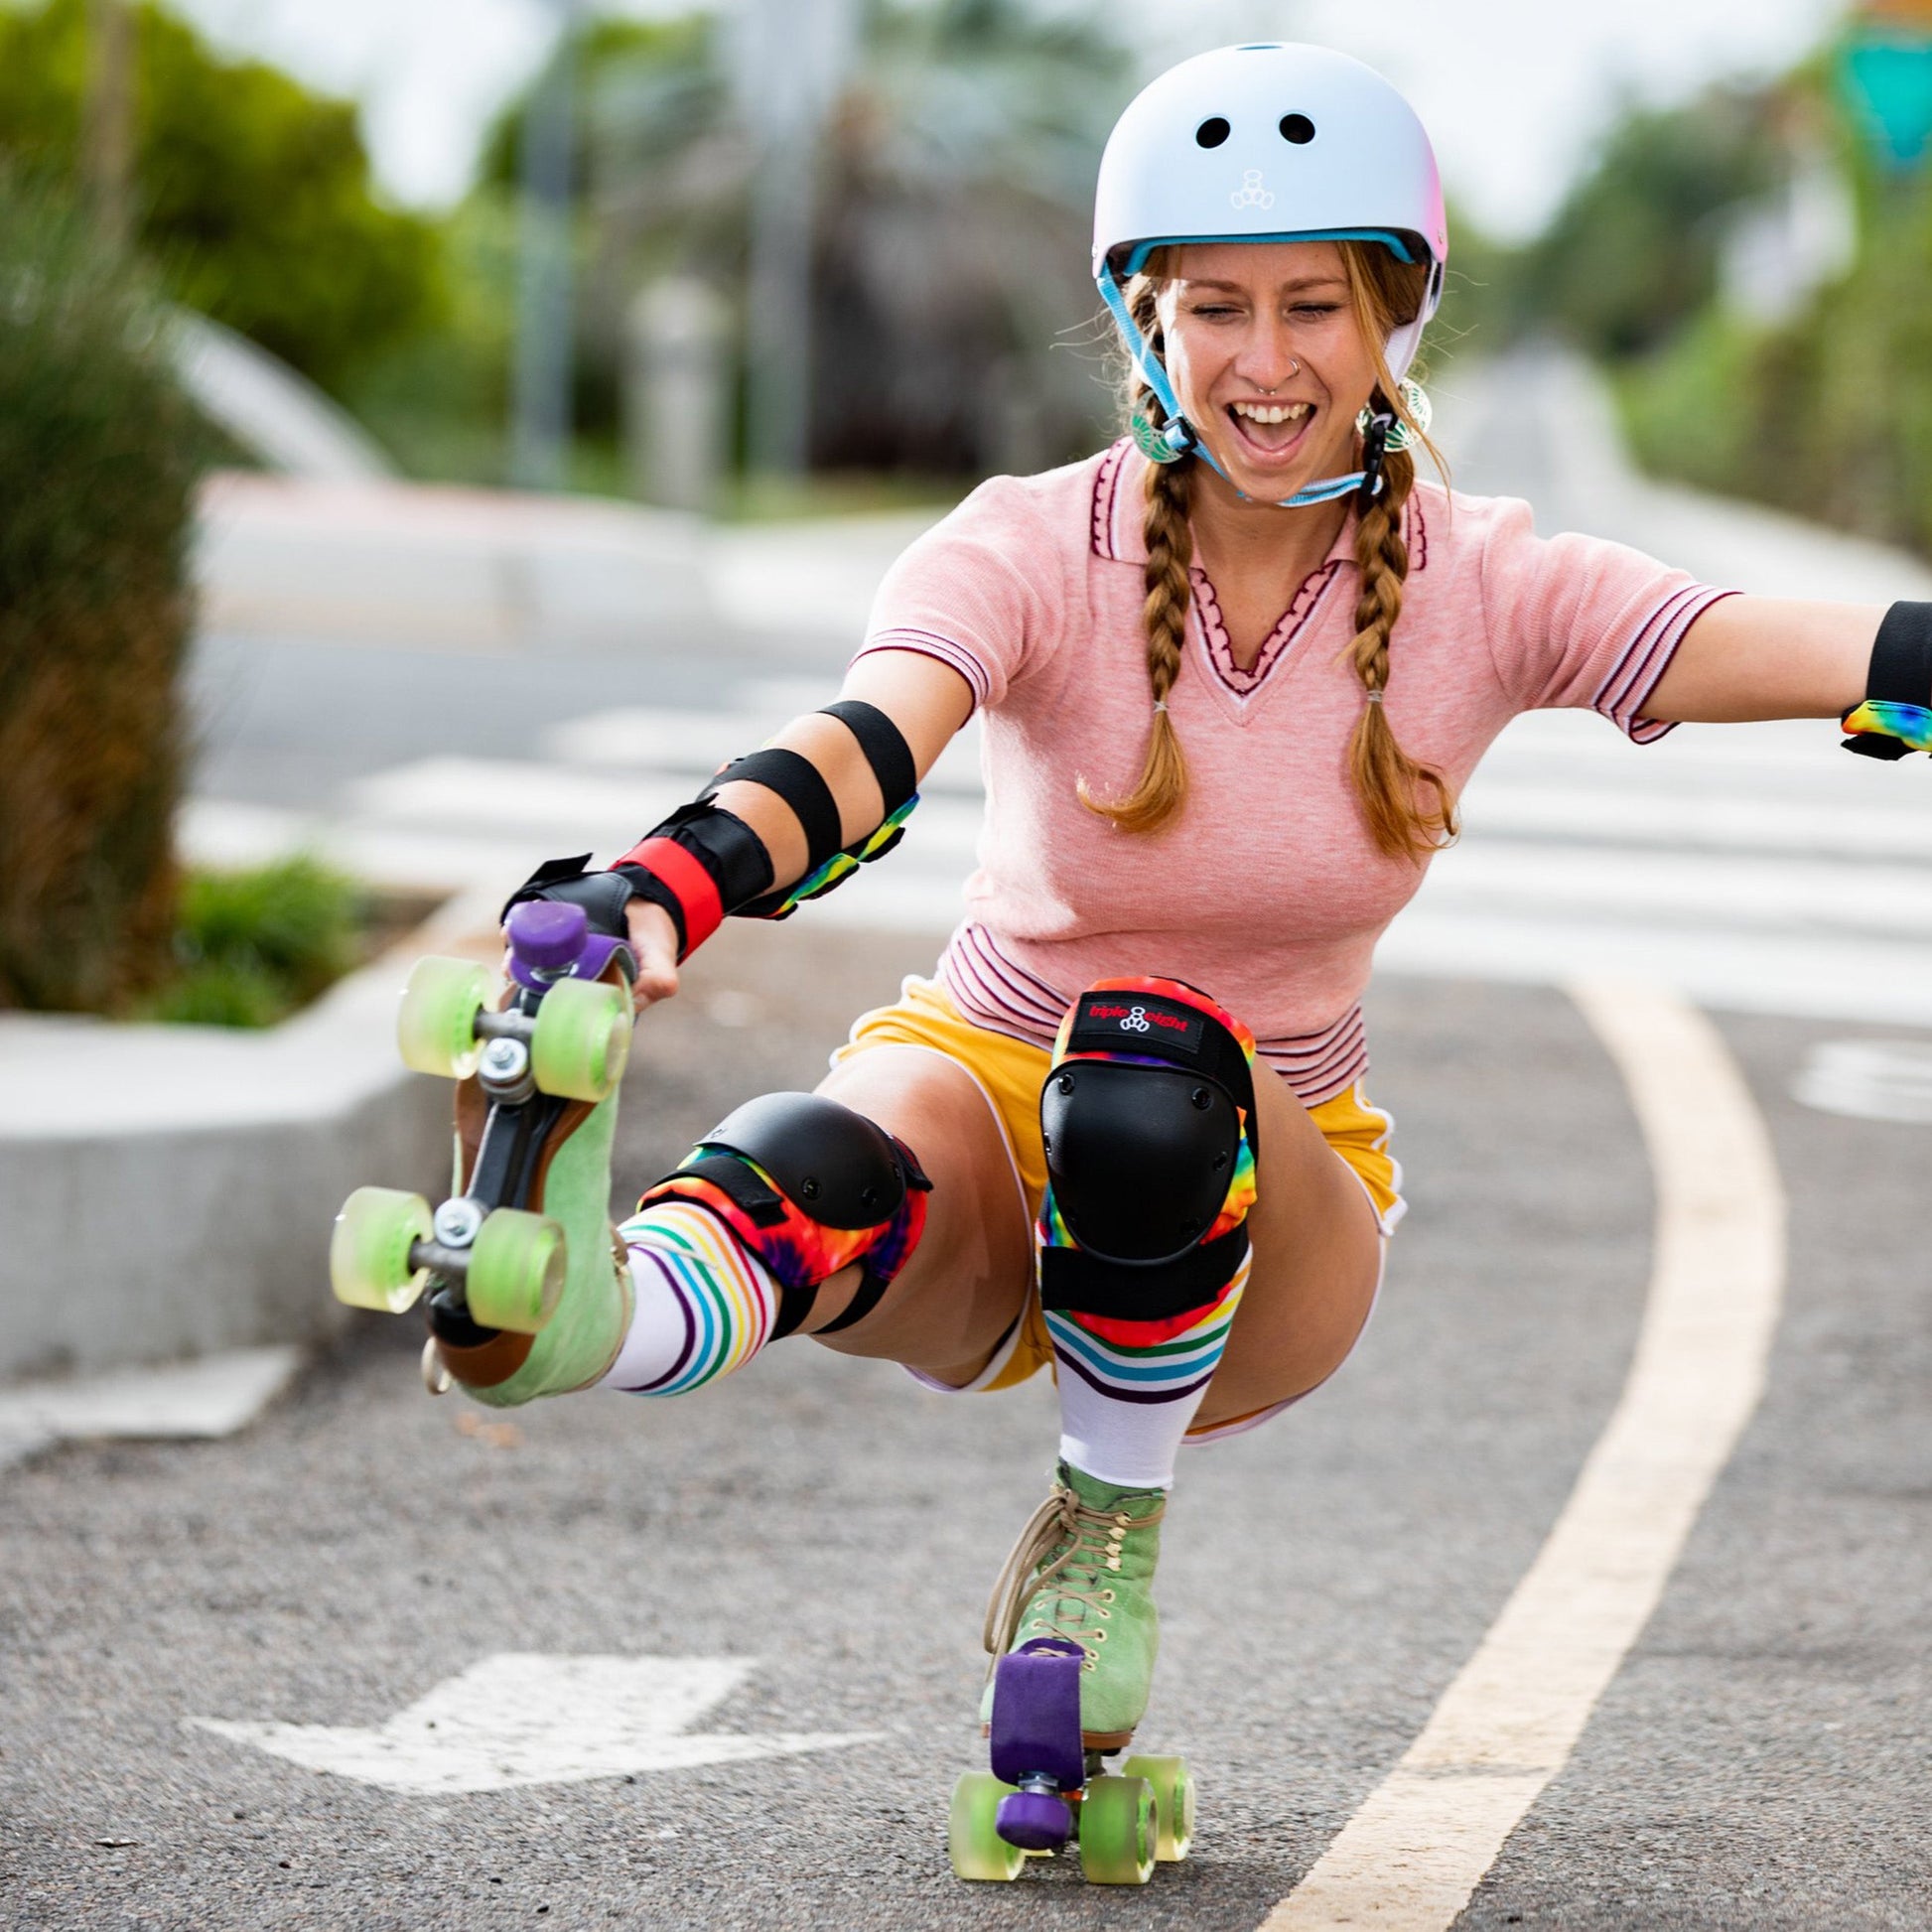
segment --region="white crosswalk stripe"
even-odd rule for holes
[[[509,891],[544,857],[587,851],[606,861],[629,846],[727,758],[758,746],[790,716],[825,701],[825,686],[787,680],[749,682],[737,710],[699,711],[626,707],[592,714],[538,733],[531,760],[432,756],[378,772],[349,785],[337,811],[324,815],[208,799],[193,800],[183,813],[179,841],[190,862],[216,867],[255,864],[293,850],[308,850],[376,885],[425,892]],[[901,845],[882,865],[867,867],[803,915],[856,927],[945,933],[959,919],[982,813],[977,726],[955,739],[928,776]]]

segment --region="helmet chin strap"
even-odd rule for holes
[[[1153,434],[1173,452],[1169,462],[1191,453],[1199,456],[1246,500],[1251,500],[1233,482],[1181,411],[1167,372],[1132,315],[1122,289],[1108,263],[1096,278],[1100,294],[1122,333],[1136,371],[1162,404],[1169,421]],[[1307,507],[1326,503],[1370,486],[1370,494],[1379,494],[1384,483],[1379,471],[1372,476],[1368,470],[1311,483],[1276,505],[1285,508]]]

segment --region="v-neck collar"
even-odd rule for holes
[[[1289,608],[1274,624],[1252,665],[1244,669],[1238,665],[1215,590],[1203,567],[1197,564],[1190,568],[1195,625],[1209,670],[1222,687],[1238,700],[1246,700],[1258,690],[1307,625],[1345,559],[1331,554],[1299,588]]]
[[[1293,645],[1315,618],[1336,578],[1354,567],[1355,517],[1350,511],[1324,560],[1298,590],[1289,607],[1271,630],[1253,666],[1244,672],[1236,666],[1228,633],[1211,581],[1198,563],[1190,568],[1191,601],[1189,630],[1197,642],[1211,684],[1239,717],[1267,686],[1270,675],[1292,652]],[[1090,546],[1093,556],[1106,561],[1144,567],[1147,557],[1142,515],[1148,462],[1129,438],[1122,438],[1104,452],[1096,469],[1090,504]],[[1428,532],[1420,490],[1415,490],[1404,509],[1404,535],[1409,547],[1411,579],[1428,566]]]

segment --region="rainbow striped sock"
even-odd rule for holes
[[[1223,1352],[1231,1323],[1248,1280],[1251,1262],[1247,1257],[1217,1302],[1174,1322],[1128,1322],[1062,1311],[1048,1311],[1044,1317],[1054,1345],[1062,1426],[1061,1455],[1075,1469],[1129,1489],[1172,1486],[1175,1454]]]
[[[685,1199],[663,1197],[638,1213],[619,1230],[627,1247],[635,1293],[633,1317],[621,1349],[599,1386],[643,1395],[685,1394],[745,1364],[770,1336],[780,1294],[774,1278],[718,1217]]]

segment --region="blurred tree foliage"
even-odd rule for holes
[[[177,679],[189,638],[188,543],[205,433],[175,382],[162,340],[163,315],[145,282],[43,183],[24,188],[0,173],[0,1006],[94,1011],[120,1010],[168,967],[177,889],[171,848],[186,746]]]
[[[134,8],[136,33],[134,207],[137,245],[159,265],[168,294],[245,334],[339,394],[354,373],[393,345],[419,335],[443,317],[442,244],[435,224],[379,204],[350,103],[317,97],[271,67],[218,60],[189,28],[149,0]],[[0,153],[16,167],[69,183],[75,175],[87,55],[87,0],[0,1]]]
[[[1660,351],[1614,371],[1624,417],[1638,460],[1654,471],[1713,490],[1753,498],[1870,536],[1932,553],[1932,198],[1921,181],[1873,202],[1856,265],[1788,324],[1765,329],[1713,303]]]
[[[942,474],[1038,466],[1087,447],[1111,415],[1111,361],[1085,265],[1093,168],[1131,74],[1128,55],[1095,12],[1047,15],[1020,0],[873,0],[856,66],[832,114],[821,159],[813,248],[815,368],[811,443],[814,465]],[[580,409],[590,426],[616,428],[624,315],[641,283],[670,269],[698,275],[733,293],[744,288],[751,189],[761,151],[733,94],[724,26],[711,15],[657,23],[603,22],[586,33],[578,177],[584,209]],[[508,109],[486,148],[486,178],[503,191],[514,179],[520,101]]]
[[[1634,454],[1652,472],[1932,553],[1932,185],[1925,176],[1880,177],[1847,121],[1824,59],[1756,90],[1721,90],[1668,114],[1632,114],[1525,262],[1519,301],[1525,318],[1550,322],[1607,363]],[[1812,292],[1786,320],[1770,324],[1737,311],[1721,283],[1720,252],[1734,223],[1785,192],[1796,171],[1826,165],[1842,171],[1855,194],[1858,245],[1850,270]]]
[[[1594,355],[1615,359],[1643,353],[1665,343],[1715,296],[1726,214],[1784,180],[1787,158],[1761,90],[1719,86],[1685,107],[1631,111],[1612,133],[1594,167],[1574,187],[1543,235],[1525,250],[1517,266],[1514,299],[1518,321],[1553,327]]]

